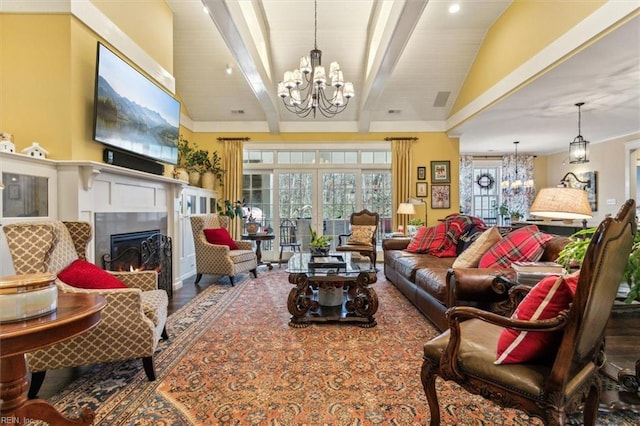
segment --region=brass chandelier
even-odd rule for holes
[[[321,63],[322,51],[317,48],[317,0],[314,0],[314,49],[310,51],[310,56],[303,56],[300,60],[299,68],[284,73],[283,81],[278,83],[278,96],[282,98],[284,104],[288,111],[292,112],[303,118],[309,116],[312,112],[314,119],[318,110],[324,117],[332,118],[344,110],[355,93],[352,82],[344,82],[343,73],[337,61],[330,64],[328,77]],[[328,84],[334,89],[331,97],[327,96]]]

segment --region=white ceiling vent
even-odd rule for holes
[[[447,103],[449,97],[451,93],[450,91],[441,91],[437,93],[435,100],[433,104],[434,107],[445,107]]]

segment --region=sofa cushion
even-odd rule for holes
[[[363,245],[371,245],[372,241],[373,235],[376,229],[376,225],[351,225],[351,235],[348,241],[348,244]]]
[[[128,288],[125,284],[117,278],[108,272],[91,263],[81,259],[77,259],[61,271],[57,275],[60,280],[69,285],[77,288],[90,289],[107,289]]]
[[[447,228],[444,222],[432,227],[421,227],[412,238],[406,250],[412,253],[424,253],[439,257],[451,257],[455,256],[455,247],[451,240],[446,234]]]
[[[545,243],[553,238],[553,236],[539,231],[536,225],[529,225],[510,232],[500,241],[496,244],[486,253],[481,257],[478,267],[482,268],[489,267],[502,267],[507,268],[515,261],[538,261],[543,253]]]
[[[500,241],[502,237],[497,227],[492,227],[485,231],[465,250],[457,257],[453,264],[453,268],[462,268],[477,267],[479,262],[482,257],[489,249]]]
[[[211,244],[220,245],[224,245],[228,246],[232,250],[237,250],[238,246],[232,238],[229,233],[225,228],[204,228],[203,231],[205,235],[206,240]]]
[[[430,268],[423,268],[416,271],[415,279],[415,283],[418,288],[423,290],[440,301],[443,305],[447,305],[448,291],[447,281],[446,281],[448,269],[446,268],[428,267]]]
[[[521,302],[512,316],[513,319],[526,320],[541,320],[555,317],[563,310],[568,309],[575,293],[579,274],[575,274],[564,276],[553,275],[546,277],[533,287]],[[557,345],[562,334],[562,330],[551,332],[520,331],[506,328],[500,334],[497,347],[497,358],[494,364],[518,363],[530,361],[542,358],[547,354],[555,352]]]

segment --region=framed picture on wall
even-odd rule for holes
[[[432,184],[431,191],[432,189],[431,198],[431,209],[450,209],[450,185],[446,185]]]
[[[428,183],[426,182],[418,182],[416,185],[416,196],[419,197],[427,197],[428,195]]]
[[[422,166],[421,166],[417,168],[417,180],[426,180],[426,167]]]
[[[432,184],[441,183],[450,183],[451,178],[450,175],[450,161],[431,161],[431,178]]]

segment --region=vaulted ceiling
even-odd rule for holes
[[[466,118],[452,120],[451,109],[488,30],[512,2],[505,0],[461,0],[459,13],[448,13],[451,2],[438,0],[317,0],[317,46],[323,53],[323,66],[338,60],[344,73],[345,81],[353,81],[356,93],[345,112],[334,118],[300,118],[286,110],[276,94],[276,87],[284,72],[297,67],[301,57],[314,47],[314,1],[307,0],[166,0],[174,13],[174,73],[177,91],[196,131],[291,132],[338,131],[355,132],[446,131],[452,136],[460,137],[462,153],[511,152],[514,140],[520,140],[522,152],[541,154],[562,151],[577,134],[577,102],[583,102],[582,134],[594,143],[640,131],[640,18],[636,17],[512,93],[480,107]]]

